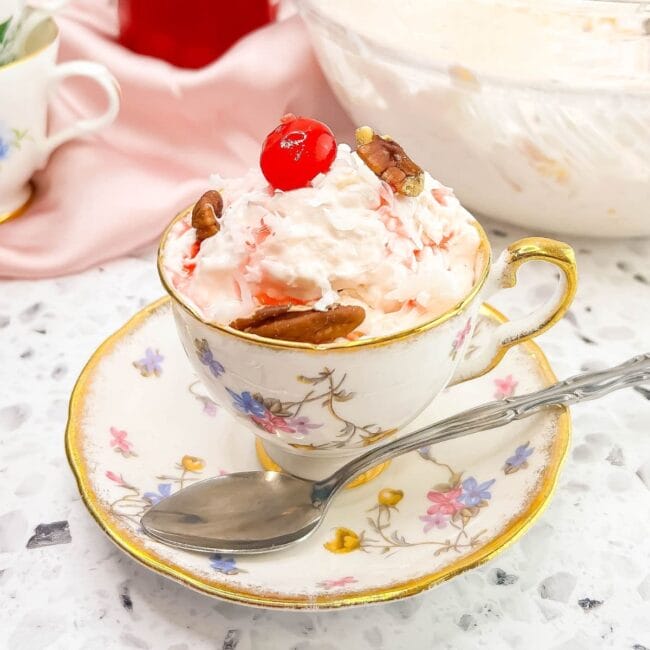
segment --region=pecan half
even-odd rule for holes
[[[269,338],[298,342],[304,342],[318,344],[329,343],[340,337],[346,336],[360,325],[366,316],[363,307],[340,305],[325,311],[309,310],[281,312],[248,325],[247,321],[254,320],[257,314],[265,310],[260,310],[249,319],[237,319],[229,325],[234,328],[250,333]],[[280,309],[286,306],[264,308],[267,309]],[[239,327],[243,320],[245,327]]]
[[[364,126],[356,130],[357,153],[370,169],[380,178],[388,183],[394,191],[407,196],[417,196],[422,192],[424,185],[424,171],[408,157],[404,150],[397,142],[386,136],[381,137],[375,134],[370,127]]]
[[[193,208],[191,221],[192,227],[196,229],[196,237],[198,242],[202,242],[203,240],[216,234],[220,229],[218,221],[222,214],[223,206],[223,200],[219,192],[215,190],[209,190],[202,195]]]
[[[291,306],[290,304],[285,304],[287,305],[266,306],[259,309],[251,316],[234,320],[229,324],[233,328],[242,331],[246,331],[251,327],[260,325],[268,320],[276,317],[281,314],[288,312]]]

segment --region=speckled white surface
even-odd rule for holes
[[[139,308],[161,295],[151,250],[75,276],[46,281],[0,283],[0,637],[0,647],[13,650],[54,649],[250,650],[421,649],[530,648],[573,650],[650,648],[650,392],[621,391],[602,402],[575,408],[573,444],[554,501],[535,527],[519,542],[485,566],[410,600],[343,612],[291,613],[255,610],[215,601],[158,576],[133,562],[112,545],[83,508],[65,458],[63,440],[68,396],[79,371],[95,347]],[[614,242],[576,241],[582,281],[571,315],[539,340],[559,376],[614,363],[650,347],[650,241]],[[546,269],[525,268],[518,288],[494,303],[511,316],[521,315],[552,291],[552,277]],[[29,542],[37,525],[68,520],[71,542],[45,546]],[[489,228],[496,250],[524,233],[500,226]],[[64,529],[54,539],[63,543],[68,537]]]

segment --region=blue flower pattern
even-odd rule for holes
[[[6,160],[10,156],[12,149],[20,149],[23,140],[29,136],[29,131],[17,129],[16,128],[8,129],[5,124],[0,123],[0,161]]]
[[[171,495],[172,485],[171,483],[158,484],[158,492],[147,492],[143,494],[143,498],[148,501],[149,501],[152,506],[158,503]]]
[[[495,483],[495,479],[492,479],[479,484],[474,477],[469,477],[462,482],[463,491],[458,500],[463,503],[468,507],[472,507],[476,506],[483,501],[487,501],[491,499],[491,493],[488,489]]]
[[[534,451],[534,448],[530,447],[530,443],[528,441],[523,445],[517,447],[514,454],[506,460],[503,468],[504,474],[511,474],[520,470],[528,467],[528,459]]]
[[[506,465],[511,465],[516,467],[521,465],[526,462],[528,457],[533,453],[534,449],[529,446],[530,442],[526,442],[525,445],[519,446],[515,451],[514,455],[510,457],[506,460]]]
[[[210,566],[218,572],[227,575],[235,575],[241,572],[237,567],[236,564],[236,558],[232,555],[228,555],[217,553],[215,553],[210,556]]]
[[[206,339],[195,339],[196,354],[201,363],[209,368],[210,372],[215,378],[219,378],[225,372],[225,368],[219,361],[215,359]]]
[[[165,357],[161,355],[157,349],[146,348],[144,357],[132,363],[140,372],[145,378],[154,375],[159,377],[162,373],[162,363]]]
[[[9,155],[11,148],[11,143],[6,139],[0,136],[0,160],[6,159]]]
[[[263,418],[266,412],[265,406],[255,399],[248,390],[239,394],[229,388],[226,389],[233,399],[233,406],[239,411],[244,414],[248,414]]]

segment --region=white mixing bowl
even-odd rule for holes
[[[299,0],[298,4],[324,71],[340,101],[357,124],[367,124],[398,139],[415,160],[455,191],[465,206],[473,212],[526,227],[530,231],[607,237],[650,236],[650,5],[631,2],[605,2],[598,0],[354,0]]]

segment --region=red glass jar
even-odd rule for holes
[[[270,22],[274,17],[275,5],[266,0],[240,0],[236,2],[221,0],[186,0],[182,2],[175,0],[119,0],[120,43],[135,52],[160,58],[180,67],[189,68],[203,67],[216,59],[240,38],[249,32]]]

